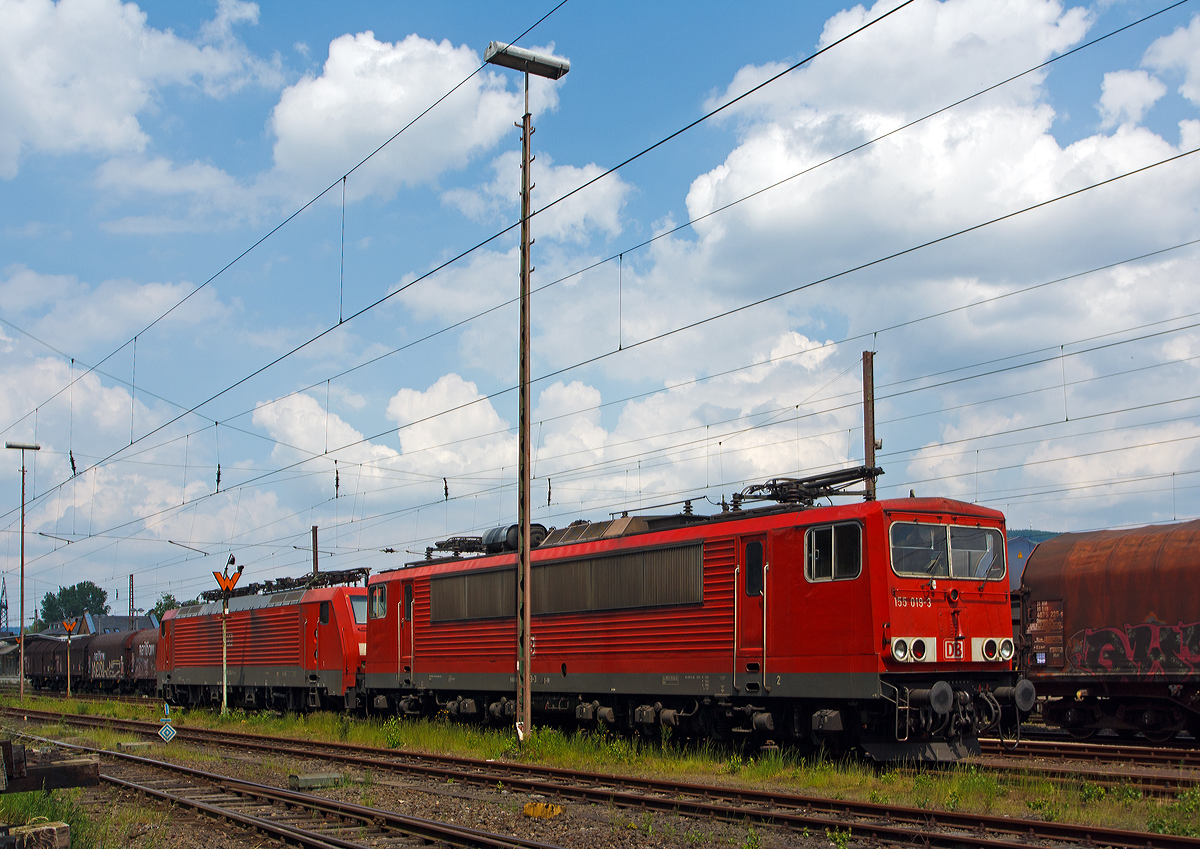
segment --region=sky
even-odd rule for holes
[[[522,2],[502,4],[120,3],[115,0],[0,0],[0,428],[6,441],[40,443],[26,458],[26,619],[46,593],[86,578],[107,589],[113,612],[125,613],[132,574],[137,608],[215,588],[211,574],[233,553],[253,582],[311,569],[311,526],[318,526],[320,568],[382,571],[419,558],[433,542],[516,521],[518,240],[522,77],[481,63],[488,41],[510,42],[570,59],[571,71],[557,82],[533,78],[532,519],[552,527],[626,510],[714,512],[737,491],[775,477],[808,475],[863,464],[862,352],[874,351],[880,498],[943,495],[1004,510],[1010,527],[1066,531],[1181,521],[1200,516],[1200,154],[1200,2],[1014,0],[753,3]],[[21,453],[7,450],[0,465],[0,560],[14,628],[19,604]]]

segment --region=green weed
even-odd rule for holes
[[[845,831],[833,827],[833,829],[827,829],[825,833],[830,842],[838,849],[847,849],[851,836],[851,831],[848,827]]]
[[[1047,822],[1053,822],[1058,821],[1061,817],[1061,809],[1053,800],[1042,798],[1040,799],[1031,799],[1026,801],[1026,806],[1031,812],[1040,814],[1043,820]]]
[[[1130,806],[1142,800],[1142,793],[1140,789],[1129,783],[1124,782],[1113,792],[1118,802],[1126,806]]]
[[[1153,833],[1192,837],[1200,837],[1200,821],[1197,816],[1200,812],[1200,789],[1195,787],[1180,792],[1174,801],[1161,806],[1156,810],[1150,813],[1147,819],[1147,830]]]
[[[51,822],[65,822],[70,826],[71,844],[76,849],[99,849],[100,841],[97,827],[78,803],[79,791],[51,791],[43,792],[16,793],[0,795],[0,817],[11,826],[25,825],[36,819],[42,818]]]
[[[742,845],[743,849],[761,849],[761,839],[756,829],[752,825],[748,827],[748,832],[746,841]]]

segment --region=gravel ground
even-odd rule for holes
[[[340,800],[501,834],[515,835],[573,849],[604,849],[608,847],[746,847],[750,849],[791,846],[828,847],[832,843],[824,834],[808,837],[779,829],[676,816],[573,801],[560,802],[540,795],[409,777],[383,771],[369,772],[319,760],[242,754],[217,747],[192,746],[175,741],[168,745],[158,744],[138,754],[232,777],[285,788],[290,774],[341,772],[345,784],[312,792]],[[119,822],[107,845],[129,849],[158,846],[164,849],[241,849],[279,845],[258,835],[101,785],[88,790],[81,801],[101,817],[113,811],[134,809],[140,812],[127,826]],[[528,802],[546,802],[561,805],[563,813],[550,820],[527,817],[522,811]]]

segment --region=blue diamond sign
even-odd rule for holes
[[[170,724],[163,724],[158,734],[164,742],[168,743],[177,735],[175,730]]]

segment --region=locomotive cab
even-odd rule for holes
[[[887,567],[876,571],[883,594],[879,608],[880,682],[884,697],[894,705],[892,728],[875,727],[879,740],[864,739],[863,745],[871,754],[884,753],[897,745],[923,739],[930,748],[928,755],[940,759],[978,752],[978,734],[992,730],[1016,736],[1020,714],[1033,708],[1034,687],[1014,672],[1016,648],[1012,635],[1003,516],[999,512],[945,499],[909,499],[882,503]]]

